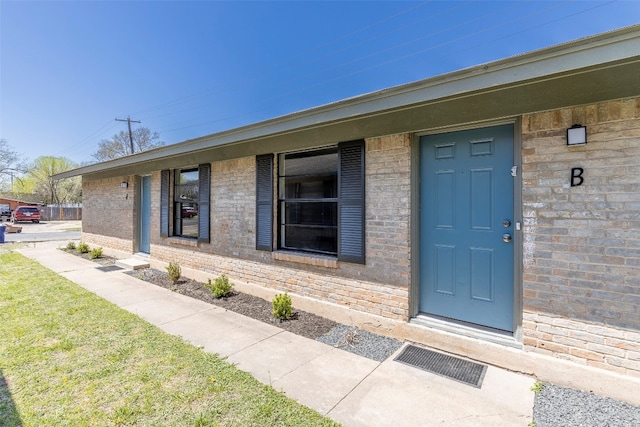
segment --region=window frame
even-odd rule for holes
[[[180,182],[180,178],[185,174],[196,172],[197,174],[196,180],[190,182],[195,183],[199,190],[200,172],[198,167],[192,168],[174,169],[173,174],[173,196],[172,201],[173,223],[173,236],[192,239],[198,239],[200,235],[199,224],[195,235],[188,234],[184,234],[184,219],[182,213],[183,208],[188,204],[200,211],[199,200],[199,192],[194,199],[185,198],[181,196],[184,192],[180,190],[190,184],[184,184]]]
[[[338,145],[316,149],[295,152],[279,153],[278,158],[278,188],[277,205],[278,249],[304,252],[337,257],[338,253],[338,193],[339,153]],[[327,154],[336,156],[335,173],[320,173],[288,174],[285,166],[288,156],[294,156],[292,160],[296,158],[309,158]],[[335,235],[329,245],[335,249],[306,248],[301,245],[295,245],[291,242],[287,243],[288,227],[302,229],[326,230]],[[303,205],[307,204],[323,204],[320,210],[325,210],[327,205],[332,207],[330,216],[336,218],[331,220],[332,224],[309,223],[291,222],[292,213],[286,209],[294,210],[296,204]],[[322,186],[327,185],[323,179],[334,177],[332,186],[336,188],[331,190],[332,196],[312,197],[292,197],[287,195],[289,180],[298,181],[301,185],[306,181],[310,182],[322,180]],[[302,206],[296,209],[299,216],[303,210]],[[315,238],[321,239],[327,233],[322,233]],[[325,187],[322,192],[327,192]],[[309,212],[308,207],[305,211]]]

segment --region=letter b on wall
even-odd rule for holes
[[[571,169],[571,187],[579,186],[583,184],[584,180],[583,176],[584,169],[580,167],[575,167]]]

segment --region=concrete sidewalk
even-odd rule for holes
[[[534,382],[532,378],[489,366],[481,389],[476,388],[396,362],[391,357],[381,363],[291,333],[278,328],[147,283],[118,271],[104,272],[97,269],[97,264],[57,250],[60,242],[43,242],[16,250],[105,299],[139,316],[167,332],[219,355],[264,383],[284,391],[288,396],[349,427],[370,426],[525,426],[531,422],[534,394],[530,389]]]

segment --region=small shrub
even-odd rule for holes
[[[219,298],[228,296],[231,292],[233,288],[233,283],[229,282],[228,278],[224,274],[219,277],[215,279],[213,284],[209,278],[207,283],[206,287],[211,290],[212,293],[215,298]]]
[[[102,258],[103,254],[103,249],[100,247],[99,247],[91,250],[90,255],[90,259],[95,259]]]
[[[283,294],[276,294],[272,302],[273,313],[276,318],[283,320],[289,319],[292,315],[292,301],[290,296],[286,292]]]
[[[66,248],[68,250],[74,250],[76,249],[76,245],[75,242],[71,241],[67,243]]]
[[[544,383],[540,382],[541,381],[536,381],[532,387],[529,389],[535,393],[541,393],[544,388]]]
[[[169,278],[171,279],[174,284],[177,283],[181,276],[181,268],[179,264],[175,262],[170,262],[169,266],[166,267],[168,274]]]
[[[84,253],[88,253],[90,250],[90,248],[88,244],[84,242],[81,242],[77,247],[77,251],[84,254]]]

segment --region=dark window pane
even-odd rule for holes
[[[308,153],[303,153],[289,154],[285,156],[285,170],[281,172],[281,176],[297,176],[314,175],[318,176],[337,175],[338,167],[338,154],[337,149],[331,149]]]
[[[337,226],[337,202],[284,202],[285,219],[284,220],[285,224],[329,226]]]
[[[290,249],[302,250],[333,254],[337,253],[337,228],[333,227],[313,227],[297,225],[284,225],[284,247]]]
[[[285,199],[292,199],[294,198],[309,199],[337,198],[337,176],[326,176],[322,177],[298,178],[285,178],[285,184],[286,188],[285,193]]]

